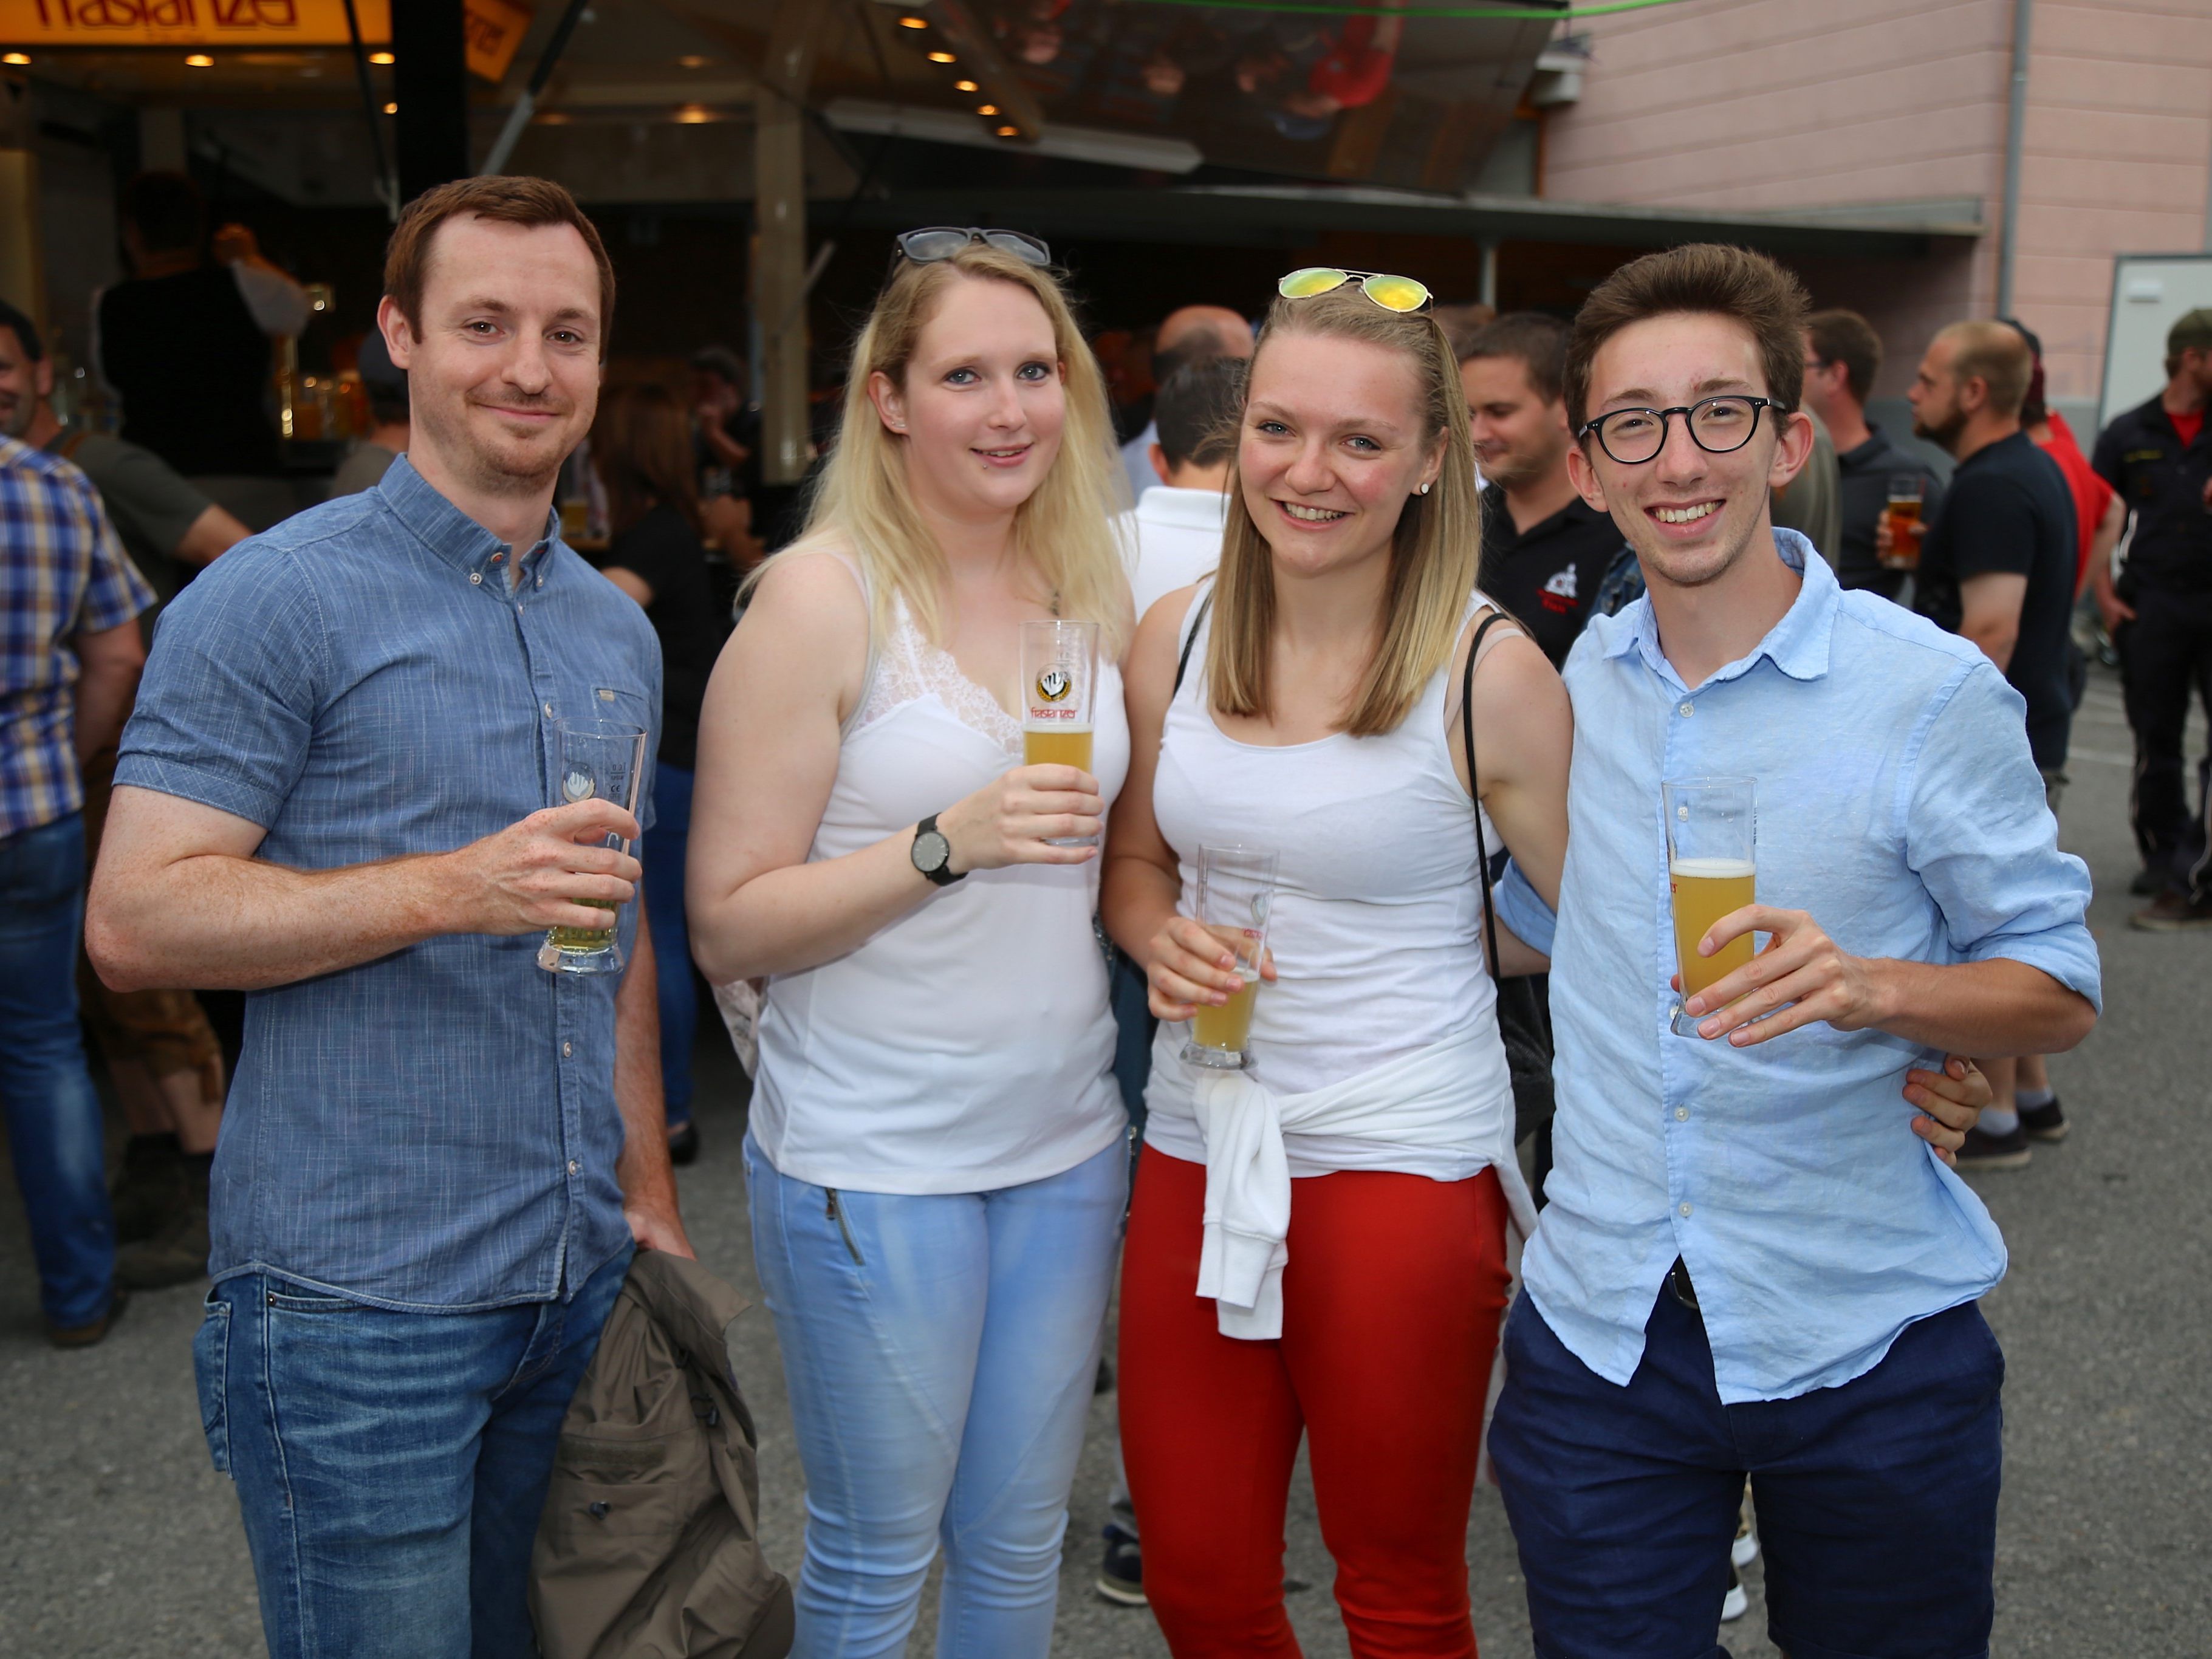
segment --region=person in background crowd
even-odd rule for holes
[[[1497,318],[1498,313],[1494,307],[1477,301],[1435,306],[1431,313],[1444,332],[1458,361],[1464,362],[1471,342],[1480,331]]]
[[[1576,320],[1566,378],[1577,487],[1611,513],[1645,569],[1647,597],[1589,628],[1564,676],[1575,712],[1568,848],[1555,920],[1516,866],[1500,884],[1501,922],[1550,957],[1559,1057],[1555,1169],[1504,1337],[1505,1378],[1489,1447],[1524,1571],[1536,1650],[1552,1659],[1672,1659],[1711,1654],[1747,1472],[1766,1557],[1770,1640],[1795,1656],[1985,1653],[1992,1620],[2003,1360],[1976,1304],[2004,1272],[2003,1242],[1977,1198],[1942,1161],[1988,1090],[1970,1066],[1908,1070],[1917,1058],[2070,1044],[2091,1029],[2100,984],[2084,866],[2059,851],[2012,693],[1982,654],[1889,604],[1846,592],[1802,535],[1771,526],[1771,490],[1804,463],[1811,432],[1797,416],[1805,299],[1796,280],[1762,254],[1698,244],[1631,261],[1594,291]],[[1757,902],[1722,915],[1694,945],[1705,957],[1757,931],[1771,942],[1696,996],[1668,985],[1668,850],[1660,819],[1662,781],[1719,774],[1757,780]],[[1926,1116],[1900,1121],[1899,1090]]]
[[[337,471],[328,491],[330,498],[359,493],[374,486],[408,446],[410,423],[406,375],[394,366],[380,330],[373,327],[363,338],[358,353],[357,368],[370,410],[372,427],[368,435],[356,441]]]
[[[252,231],[241,225],[224,225],[209,242],[204,204],[195,185],[182,173],[155,172],[134,177],[124,194],[121,235],[132,276],[102,291],[94,301],[95,364],[101,379],[123,398],[122,438],[151,450],[254,530],[265,529],[293,510],[270,408],[271,342],[300,335],[312,313],[300,284],[261,255]]]
[[[2212,714],[2212,434],[2205,431],[2208,402],[2212,402],[2212,307],[2185,314],[2169,331],[2165,364],[2168,384],[2157,396],[2116,417],[2098,439],[2093,464],[2134,520],[2125,561],[2118,578],[2092,560],[2098,603],[2120,655],[2127,713],[2136,745],[2130,817],[2143,869],[2132,890],[2154,896],[2130,918],[2133,927],[2154,931],[2194,931],[2212,927],[2212,850],[2207,844],[2208,808],[2212,808],[2212,759],[2201,767],[2193,803],[2185,781],[2184,744],[2191,694]]]
[[[1840,550],[1830,558],[1843,588],[1871,591],[1894,600],[1902,593],[1908,574],[1880,565],[1875,544],[1893,477],[1911,475],[1923,481],[1923,524],[1931,520],[1941,507],[1942,481],[1922,458],[1903,448],[1864,416],[1883,356],[1880,337],[1861,315],[1850,310],[1832,309],[1814,313],[1806,321],[1803,402],[1826,425],[1835,447],[1840,481]]]
[[[2063,416],[2045,402],[2045,375],[2039,338],[2014,319],[2001,319],[2018,332],[2032,351],[2033,371],[2021,412],[2021,427],[2032,441],[2059,466],[2075,507],[2078,552],[2074,592],[2077,601],[2089,581],[2092,565],[2101,561],[2107,564],[2125,521],[2125,506],[2116,490],[2097,473],[2080,448]]]
[[[1566,853],[1565,766],[1571,724],[1556,673],[1475,587],[1482,547],[1462,391],[1447,337],[1428,316],[1388,309],[1353,285],[1274,303],[1254,358],[1218,577],[1164,599],[1145,618],[1131,655],[1132,778],[1115,816],[1101,915],[1118,944],[1146,969],[1159,1028],[1123,1276],[1120,1373],[1122,1439],[1144,1538],[1144,1589],[1176,1656],[1295,1656],[1281,1571],[1285,1504],[1301,1439],[1305,1440],[1353,1655],[1474,1656],[1466,1552],[1485,1397],[1507,1291],[1507,1216],[1527,1235],[1534,1212],[1512,1150],[1514,1105],[1483,942],[1479,821],[1549,888]],[[1194,895],[1202,844],[1278,850],[1269,950],[1250,1015],[1249,1072],[1207,1072],[1182,1058],[1194,1013],[1243,988],[1218,929],[1201,927]]]
[[[1250,324],[1239,313],[1218,306],[1193,305],[1172,312],[1160,323],[1154,338],[1152,364],[1155,387],[1162,386],[1184,365],[1218,356],[1249,359],[1253,353]],[[1131,501],[1138,500],[1157,480],[1152,458],[1152,447],[1159,441],[1156,420],[1121,447],[1121,456]]]
[[[1804,412],[1813,429],[1814,447],[1806,464],[1786,484],[1777,487],[1771,521],[1778,527],[1795,529],[1806,537],[1833,568],[1840,556],[1842,501],[1840,469],[1836,447],[1820,416],[1808,409]]]
[[[2075,588],[2076,540],[2073,501],[2057,464],[2036,448],[2021,428],[2020,414],[2033,371],[2030,347],[2016,328],[1994,321],[1969,321],[1940,331],[1923,358],[1910,392],[1917,434],[1938,444],[1959,461],[1941,510],[1923,533],[1915,604],[1921,614],[1978,646],[2024,700],[2030,748],[2055,817],[2066,781],[2063,771],[2072,712],[2069,621]],[[2011,1168],[2031,1160],[2030,1139],[2054,1142],[2065,1137],[2069,1126],[2040,1054],[1984,1061],[1995,1099],[1959,1154],[1961,1167]],[[1887,550],[1888,525],[1878,531],[1878,544]]]
[[[1110,1070],[1115,1036],[1095,913],[1097,836],[1128,763],[1118,661],[1130,629],[1127,580],[1108,512],[1117,487],[1103,385],[1040,242],[1026,238],[1026,256],[974,238],[949,250],[908,237],[853,350],[841,430],[824,463],[805,536],[769,563],[708,686],[688,887],[694,953],[713,983],[768,975],[744,1161],[755,1257],[778,1333],[807,1492],[805,1557],[797,1586],[797,1659],[878,1659],[904,1654],[933,1555],[945,1553],[936,1650],[941,1659],[1042,1659],[1051,1642],[1067,1505],[1099,1358],[1127,1188],[1126,1117]],[[1023,763],[1020,623],[1058,617],[1100,628],[1091,766]]]
[[[1563,384],[1568,326],[1547,314],[1508,313],[1472,335],[1460,351],[1459,375],[1465,395],[1474,456],[1484,478],[1480,587],[1525,627],[1555,668],[1562,665],[1590,614],[1601,580],[1624,541],[1609,517],[1584,503],[1567,474],[1565,457],[1571,443],[1565,408]]]
[[[76,971],[87,878],[82,763],[112,743],[130,707],[144,654],[137,617],[153,602],[152,592],[131,565],[87,477],[70,464],[8,435],[0,441],[0,589],[7,594],[7,625],[0,638],[0,890],[9,917],[0,933],[0,1019],[7,1033],[0,1090],[15,1180],[26,1208],[48,1340],[59,1348],[92,1346],[105,1338],[127,1294],[114,1285],[115,1246],[105,1168],[101,1109],[89,1074],[79,1024]]]
[[[672,1158],[680,1165],[696,1160],[699,1144],[692,1112],[692,1055],[699,1012],[684,911],[684,884],[701,704],[728,625],[710,593],[693,465],[692,433],[684,411],[663,386],[641,385],[616,387],[603,396],[592,431],[591,458],[607,495],[611,544],[599,562],[601,573],[643,608],[660,643],[663,670],[662,726],[654,776],[653,834],[637,850],[656,939],[662,1079]]]
[[[247,1036],[216,1152],[212,1211],[214,1276],[194,1355],[209,1449],[237,1491],[272,1659],[417,1659],[429,1654],[521,1659],[537,1651],[526,1600],[528,1566],[563,1419],[636,1245],[686,1255],[659,1097],[653,959],[637,862],[617,848],[652,827],[605,798],[546,806],[563,720],[658,726],[659,653],[646,617],[559,540],[552,497],[560,464],[591,422],[615,292],[599,234],[560,185],[529,177],[480,177],[438,186],[409,204],[389,243],[379,324],[411,391],[411,443],[374,489],[316,507],[228,554],[179,598],[161,630],[122,751],[87,934],[95,966],[118,988],[210,981],[251,990]],[[613,904],[626,972],[550,976],[538,963],[548,928],[604,929]]]
[[[727,348],[712,344],[693,353],[690,359],[702,534],[719,545],[733,570],[741,575],[757,564],[764,550],[755,532],[753,504],[759,495],[761,410],[748,400],[749,378],[744,362]]]
[[[207,1186],[225,1092],[222,1052],[204,1011],[189,989],[110,992],[79,953],[78,985],[81,1009],[100,1048],[131,1133],[112,1194],[118,1253],[117,1281],[131,1288],[154,1288],[203,1276],[208,1255]],[[149,451],[105,434],[64,430],[51,409],[52,368],[29,319],[0,301],[0,432],[73,463],[90,478],[136,568],[149,578],[156,600],[139,618],[147,633],[180,580],[245,538],[246,529]],[[82,769],[88,869],[96,861],[111,789],[116,753],[111,741],[85,757]]]
[[[1134,613],[1139,618],[1161,595],[1193,583],[1218,562],[1225,509],[1224,489],[1232,468],[1247,360],[1220,356],[1187,364],[1162,386],[1156,398],[1152,426],[1159,435],[1150,454],[1158,482],[1148,487],[1121,525],[1136,558],[1131,578]]]

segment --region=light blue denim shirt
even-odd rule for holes
[[[2027,740],[2023,701],[1977,648],[1870,592],[1845,592],[1804,537],[1778,529],[1779,554],[1804,577],[1798,599],[1755,650],[1689,691],[1662,653],[1648,598],[1590,623],[1564,670],[1575,714],[1568,848],[1557,922],[1516,870],[1501,884],[1502,921],[1552,953],[1558,1109],[1547,1206],[1523,1261],[1528,1292],[1565,1346],[1601,1376],[1625,1386],[1638,1368],[1653,1298],[1678,1255],[1696,1283],[1723,1403],[1786,1398],[1849,1381],[1876,1365],[1905,1326],[1984,1294],[2007,1267],[2002,1238],[1977,1196],[1911,1129],[1903,1073],[1940,1057],[1899,1037],[1815,1024],[1744,1049],[1670,1032],[1674,962],[1661,782],[1704,774],[1757,780],[1757,894],[1761,903],[1808,912],[1847,952],[1946,964],[2005,957],[2033,965],[2097,1002],[2099,958],[2084,921],[2091,886],[2082,862],[2061,852]]]
[[[520,583],[509,588],[509,549],[439,495],[402,457],[376,488],[315,507],[230,550],[185,589],[161,617],[115,781],[201,802],[264,826],[259,858],[309,870],[455,849],[551,805],[558,719],[614,720],[648,729],[647,763],[657,746],[661,680],[659,646],[643,611],[553,537],[522,552]],[[554,975],[534,965],[543,936],[446,935],[351,969],[248,995],[244,1052],[222,1127],[211,1194],[214,1274],[264,1269],[392,1308],[459,1310],[568,1297],[629,1241],[615,1171],[624,1139],[613,1094],[615,976]],[[618,925],[625,951],[634,950],[637,905],[625,904]]]

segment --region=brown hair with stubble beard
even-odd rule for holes
[[[437,229],[451,218],[470,216],[526,228],[565,224],[575,228],[592,257],[599,276],[600,361],[605,361],[617,289],[611,264],[595,227],[564,187],[550,180],[525,175],[492,175],[456,180],[428,189],[405,206],[389,240],[384,273],[384,288],[417,337],[421,334],[420,309],[425,289],[430,250]]]
[[[1798,279],[1766,254],[1718,244],[1692,244],[1641,257],[1618,269],[1593,291],[1575,319],[1567,352],[1565,392],[1571,428],[1579,435],[1588,418],[1590,371],[1595,355],[1608,339],[1633,324],[1662,315],[1709,314],[1732,319],[1751,331],[1764,367],[1767,395],[1787,413],[1797,410],[1802,389],[1804,331],[1809,301]]]

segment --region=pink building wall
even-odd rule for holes
[[[1596,202],[1769,209],[1978,198],[1989,235],[1924,261],[1802,261],[1817,301],[1855,305],[1873,320],[1890,347],[1879,392],[1901,392],[1926,337],[1944,322],[1994,307],[2014,0],[1681,0],[1681,3],[1580,21],[1595,46],[1579,102],[1550,116],[1543,185],[1547,197]],[[2036,0],[2015,270],[2014,311],[2044,337],[2053,398],[2089,398],[2097,393],[2114,254],[2188,251],[2207,246],[2206,199],[2212,185],[2212,3],[2206,0]]]

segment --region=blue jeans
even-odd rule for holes
[[[1644,1357],[1626,1388],[1598,1377],[1562,1345],[1527,1296],[1517,1302],[1504,1332],[1507,1380],[1491,1427],[1491,1453],[1522,1559],[1538,1659],[1700,1659],[1712,1655],[1745,1477],[1749,1473],[1765,1566],[1771,1640],[1795,1659],[1985,1659],[1992,1623],[1994,1544],[2001,1468],[2002,1356],[1977,1305],[1965,1304],[1908,1325],[1877,1366],[1850,1382],[1787,1400],[1722,1406],[1709,1347],[1700,1317],[1662,1287],[1647,1325]]]
[[[66,1328],[91,1325],[106,1315],[111,1304],[115,1242],[106,1181],[101,1109],[88,1073],[79,1019],[76,972],[87,878],[82,815],[75,814],[0,841],[0,1095],[17,1183],[27,1213],[43,1312],[52,1326]]]
[[[593,1274],[569,1302],[539,1302],[473,1313],[405,1312],[375,1308],[264,1273],[240,1273],[211,1289],[193,1351],[204,1425],[216,1467],[233,1478],[257,1575],[266,1644],[272,1659],[530,1659],[538,1649],[526,1601],[529,1562],[563,1419],[629,1268],[627,1249]]]
[[[690,950],[684,902],[685,872],[694,781],[693,771],[660,763],[656,764],[653,794],[654,824],[638,853],[643,869],[641,879],[657,962],[659,1036],[666,1121],[672,1129],[690,1121],[692,1113],[692,1058],[698,1018],[698,1003]]]
[[[806,1552],[797,1589],[796,1659],[877,1659],[903,1655],[926,1576],[940,1542],[945,1554],[936,1647],[938,1659],[1042,1659],[1051,1644],[1066,1510],[1097,1366],[1127,1189],[1127,1154],[1121,1139],[1065,1174],[1018,1187],[969,1194],[903,1196],[828,1189],[781,1176],[748,1135],[744,1152],[756,1261],[776,1326],[807,1488]]]

